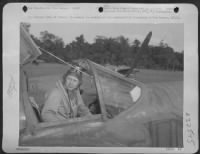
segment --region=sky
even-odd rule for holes
[[[39,37],[41,32],[46,30],[50,33],[62,38],[65,44],[67,44],[73,41],[76,37],[81,35],[82,34],[83,34],[86,41],[90,43],[94,42],[94,40],[97,36],[114,37],[123,36],[129,39],[130,43],[132,43],[136,38],[142,42],[148,33],[148,32],[152,31],[152,37],[149,44],[152,45],[158,45],[160,42],[162,40],[175,50],[175,51],[180,52],[184,50],[184,29],[183,24],[146,24],[124,23],[70,23],[42,23],[34,24],[32,22],[30,29],[30,33],[37,37]]]

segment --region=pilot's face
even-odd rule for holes
[[[79,79],[76,77],[72,75],[68,75],[66,78],[66,80],[65,85],[67,90],[71,90],[71,91],[77,88],[79,84]]]

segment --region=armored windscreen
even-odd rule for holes
[[[113,112],[119,113],[125,109],[126,109],[135,103],[133,96],[136,93],[134,89],[136,89],[137,93],[141,94],[141,91],[138,91],[138,86],[135,85],[130,81],[123,76],[116,72],[110,70],[102,66],[92,62],[90,62],[93,67],[96,70],[94,71],[96,78],[96,82],[98,91],[100,98],[101,96],[100,101],[102,101],[107,109],[109,108],[111,109],[112,107]]]

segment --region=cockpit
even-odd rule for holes
[[[128,79],[116,72],[110,70],[100,65],[86,59],[84,66],[84,72],[90,75],[83,75],[83,80],[82,84],[80,88],[81,95],[85,104],[89,109],[92,114],[94,119],[98,119],[102,120],[111,119],[113,118],[137,102],[141,95],[141,87],[137,86],[132,82]],[[48,123],[42,121],[41,115],[41,111],[43,107],[48,91],[54,87],[57,80],[59,80],[63,72],[66,72],[66,65],[56,64],[46,64],[32,65],[33,64],[25,66],[24,71],[26,72],[27,80],[27,90],[28,100],[32,107],[38,123]],[[68,120],[72,122],[78,119],[89,120],[82,117],[76,117],[78,118]]]

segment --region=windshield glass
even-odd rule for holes
[[[100,93],[101,93],[102,100],[105,105],[106,110],[112,110],[113,114],[117,115],[118,114],[132,105],[137,101],[140,96],[141,92],[141,88],[135,85],[130,81],[118,73],[116,72],[114,72],[102,66],[92,62],[90,62],[93,67],[95,68],[96,76],[100,89],[101,90],[97,92]]]

